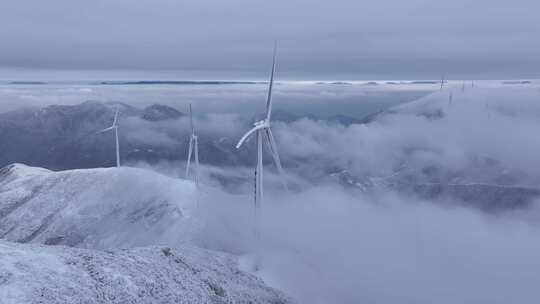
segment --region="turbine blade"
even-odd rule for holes
[[[111,126],[111,127],[101,130],[95,133],[97,133],[97,134],[106,132],[114,129],[115,127],[116,126]]]
[[[267,100],[266,107],[266,117],[267,121],[269,121],[271,117],[272,107],[272,94],[273,84],[275,69],[276,61],[277,45],[277,41],[275,41],[274,44],[273,58],[272,67],[269,85]]]
[[[189,149],[187,161],[186,167],[185,178],[187,179],[189,176],[189,172],[191,159],[193,148],[193,139],[191,136],[189,143]]]
[[[119,107],[117,107],[116,110],[114,117],[113,126],[116,126],[118,121]]]
[[[266,135],[268,142],[269,147],[277,169],[279,174],[280,174],[281,180],[286,191],[288,191],[288,187],[286,182],[285,177],[284,171],[281,164],[280,159],[278,152],[276,143],[271,130],[272,129],[268,128],[266,130]]]
[[[262,128],[263,127],[257,126],[253,128],[246,133],[244,135],[240,140],[236,146],[237,149],[241,147],[243,144],[248,138],[248,137],[256,131]]]
[[[189,107],[190,121],[191,131],[192,133],[190,134],[195,134],[193,120],[192,110],[192,106],[190,102]]]

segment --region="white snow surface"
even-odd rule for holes
[[[164,244],[178,244],[188,240],[196,224],[192,214],[196,206],[195,189],[191,182],[164,176],[151,171],[133,168],[104,168],[55,172],[18,164],[3,168],[0,174],[0,237],[10,241],[39,243],[55,245],[59,244],[96,249],[119,248]]]
[[[279,292],[266,286],[261,279],[241,271],[235,256],[199,248],[191,245],[191,238],[200,226],[194,215],[197,200],[194,184],[189,181],[167,177],[148,170],[132,168],[103,168],[55,172],[19,164],[14,164],[0,169],[0,304],[43,303],[289,303],[289,299]]]
[[[5,304],[36,303],[112,303],[268,303],[288,303],[288,299],[280,293],[266,286],[260,279],[240,271],[236,259],[226,254],[220,254],[188,246],[173,249],[166,247],[152,247],[111,251],[99,251],[61,246],[51,246],[0,241],[0,303]]]

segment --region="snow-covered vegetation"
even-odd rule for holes
[[[58,304],[83,303],[118,303],[268,303],[277,304],[290,302],[284,295],[266,286],[260,279],[238,270],[238,263],[234,257],[187,246],[172,249],[168,247],[149,247],[126,250],[102,251],[72,248],[61,246],[49,246],[22,244],[0,241],[0,303],[5,304],[36,303]]]

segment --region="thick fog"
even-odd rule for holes
[[[356,303],[360,302],[381,303],[505,303],[512,301],[523,303],[534,303],[540,296],[536,286],[540,279],[538,255],[540,248],[536,239],[540,230],[537,223],[531,224],[510,216],[492,217],[467,208],[447,208],[387,194],[379,196],[353,196],[336,187],[326,186],[311,189],[294,195],[279,195],[267,198],[261,212],[260,239],[254,239],[250,197],[237,198],[225,197],[221,194],[207,197],[204,205],[208,218],[208,226],[200,238],[202,243],[214,249],[226,249],[245,254],[243,261],[245,269],[253,271],[255,260],[261,268],[258,272],[268,283],[289,293],[304,303]],[[529,211],[538,215],[538,210]]]
[[[540,111],[536,99],[540,96],[536,87],[467,88],[463,92],[459,84],[414,102],[393,108],[370,124],[345,126],[305,118],[291,123],[278,122],[273,125],[284,164],[290,164],[293,159],[302,159],[294,168],[286,166],[288,183],[298,186],[289,193],[283,191],[274,167],[269,165],[265,171],[265,200],[259,215],[260,240],[254,234],[252,187],[249,182],[241,186],[241,194],[228,194],[215,187],[203,186],[200,213],[206,227],[195,237],[195,242],[205,247],[239,254],[244,268],[263,277],[267,283],[289,293],[304,303],[396,303],[506,303],[510,301],[533,304],[540,296],[536,286],[540,279],[540,248],[535,240],[540,231],[538,201],[528,207],[491,214],[449,199],[427,201],[380,188],[372,192],[362,193],[345,188],[326,178],[314,183],[310,177],[321,175],[325,167],[343,168],[376,182],[405,174],[404,178],[416,178],[420,182],[470,185],[479,184],[495,184],[504,187],[527,186],[536,188],[540,176],[534,161],[540,146],[532,131],[540,128],[536,113]],[[211,174],[219,171],[230,176],[250,178],[253,174],[253,168],[214,168],[205,166],[203,180],[211,181]],[[441,173],[434,177],[424,173],[427,168],[436,168]],[[165,173],[172,164],[162,164],[154,168]]]
[[[534,130],[540,129],[540,105],[538,101],[540,94],[534,88],[507,88],[489,89],[477,88],[463,93],[458,85],[451,89],[435,93],[412,103],[397,107],[370,124],[345,126],[305,119],[288,124],[276,124],[276,132],[285,158],[301,157],[321,160],[327,164],[331,162],[358,173],[382,176],[392,174],[394,170],[403,165],[414,168],[420,168],[430,165],[444,168],[449,171],[459,171],[470,170],[473,163],[482,158],[493,160],[490,169],[498,169],[519,170],[536,183],[540,177],[539,172],[535,166],[531,166],[540,152],[540,138],[534,135]],[[484,172],[486,178],[495,172]],[[471,176],[459,176],[460,178],[475,178]],[[453,94],[451,102],[449,94]],[[477,174],[476,178],[483,178]]]
[[[273,167],[265,171],[268,178],[265,200],[259,215],[260,239],[255,238],[251,195],[235,196],[209,190],[204,195],[202,211],[208,224],[197,240],[207,247],[243,254],[244,268],[253,271],[256,264],[261,268],[255,272],[272,285],[287,291],[305,303],[505,303],[509,302],[535,303],[540,297],[536,284],[540,281],[540,247],[535,240],[540,231],[538,202],[527,208],[495,214],[485,213],[460,203],[436,201],[425,201],[383,190],[362,194],[349,191],[331,182],[317,184],[303,183],[301,191],[285,192],[281,189]],[[479,183],[493,183],[498,173],[515,176],[511,184],[536,186],[540,172],[535,165],[540,146],[532,131],[540,128],[537,88],[462,89],[457,86],[395,109],[373,123],[365,125],[338,126],[306,119],[290,124],[274,125],[283,159],[299,157],[310,159],[310,169],[333,165],[344,167],[358,174],[380,179],[400,173],[403,165],[414,172],[435,166],[450,177],[445,181],[438,175],[437,182],[470,184]],[[303,176],[288,177],[294,183]],[[488,166],[481,163],[484,158],[490,160]],[[450,91],[454,98],[449,102]]]

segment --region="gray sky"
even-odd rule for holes
[[[277,0],[273,1],[253,0],[98,0],[92,1],[70,0],[1,0],[0,5],[0,40],[2,44],[0,68],[22,67],[31,69],[182,70],[183,77],[190,74],[225,77],[261,78],[267,74],[273,39],[279,39],[279,70],[282,78],[324,79],[337,78],[361,79],[366,78],[437,78],[442,73],[457,77],[503,78],[540,76],[540,23],[538,16],[540,1],[534,0],[382,0],[374,1],[352,0]]]

